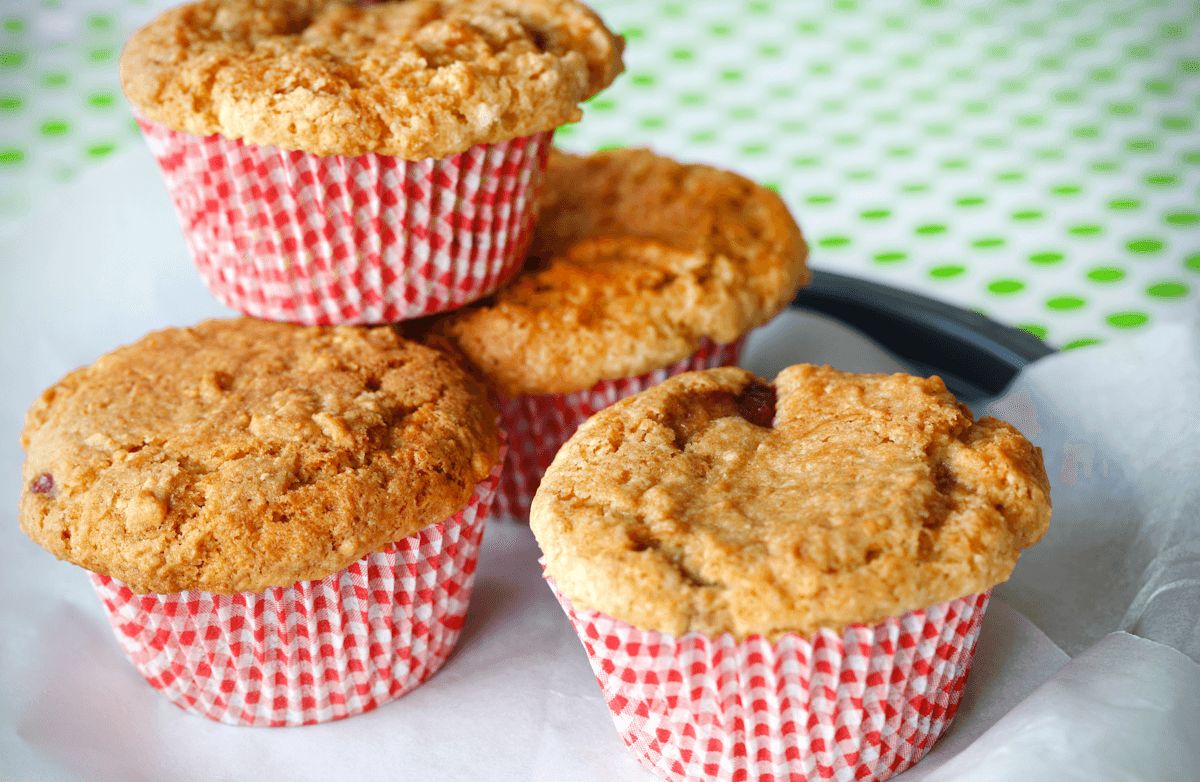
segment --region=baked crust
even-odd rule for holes
[[[988,417],[975,422],[937,378],[854,374],[803,364],[784,369],[772,386],[741,369],[728,368],[683,374],[604,410],[586,422],[560,451],[542,481],[532,506],[531,526],[543,550],[548,574],[576,607],[597,610],[642,628],[678,635],[691,631],[774,637],[879,620],[988,589],[1008,578],[1022,550],[1036,543],[1047,530],[1052,507],[1040,451],[1008,424]]]
[[[436,329],[456,341],[466,356],[506,395],[568,393],[587,389],[599,381],[638,376],[692,355],[705,337],[719,343],[731,343],[779,313],[809,279],[804,239],[780,197],[739,175],[707,166],[682,164],[645,150],[632,149],[581,156],[553,153],[546,174],[540,213],[526,267],[512,283],[486,300],[441,318]]]
[[[573,0],[412,0],[367,4],[335,0],[203,0],[168,10],[133,35],[120,58],[123,91],[139,113],[174,130],[204,136],[211,134],[320,155],[356,155],[374,153],[411,159],[448,157],[478,144],[495,143],[551,129],[580,118],[579,104],[605,87],[622,71],[622,43],[587,6]]]
[[[212,320],[193,327],[155,332],[68,375],[42,394],[28,412],[22,443],[27,452],[20,505],[20,526],[32,539],[60,558],[125,582],[137,592],[169,593],[190,590],[226,593],[253,591],[324,577],[461,509],[498,459],[497,417],[484,388],[446,354],[404,339],[389,327],[302,327],[250,319]]]

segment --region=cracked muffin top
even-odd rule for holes
[[[484,143],[495,143],[547,130],[580,119],[579,104],[611,83],[622,70],[623,40],[609,31],[594,11],[574,0],[401,0],[369,3],[344,0],[202,0],[168,10],[132,36],[120,59],[123,90],[139,113],[174,130],[202,136],[211,134],[320,155],[381,154],[409,159],[442,158]]]
[[[607,408],[587,421],[558,453],[533,500],[530,523],[544,554],[547,574],[575,607],[596,610],[643,629],[661,632],[776,636],[867,623],[986,590],[1008,578],[1022,550],[1036,543],[1046,531],[1052,510],[1040,451],[1009,424],[988,417],[975,421],[938,378],[852,374],[802,363],[783,370],[772,385],[736,367],[683,374]]]
[[[71,373],[43,393],[28,412],[22,442],[27,453],[19,514],[22,530],[57,557],[120,580],[139,593],[255,591],[323,577],[459,511],[499,458],[496,414],[483,387],[445,353],[404,339],[388,327],[306,327],[234,318],[156,332]]]
[[[731,343],[779,313],[809,279],[804,238],[778,195],[736,174],[702,165],[684,165],[646,150],[630,149],[580,156],[552,153],[546,173],[539,217],[525,267],[516,279],[491,297],[438,320],[436,330],[448,337],[505,395],[569,393],[587,389],[599,381],[642,375],[690,356],[706,337],[718,343]]]

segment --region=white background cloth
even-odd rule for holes
[[[152,329],[222,314],[196,278],[148,157],[139,150],[65,188],[57,209],[37,215],[0,265],[0,485],[7,500],[0,508],[0,749],[0,778],[62,780],[248,779],[649,780],[620,744],[572,629],[538,575],[536,546],[526,528],[495,524],[485,536],[475,600],[457,653],[431,681],[399,701],[339,723],[290,730],[225,727],[181,712],[144,684],[120,653],[81,569],[54,561],[18,531],[15,515],[22,457],[17,440],[24,411],[39,391],[69,370]],[[957,721],[928,758],[900,779],[1200,780],[1200,477],[1200,320],[1161,327],[1136,340],[1047,359],[1028,371],[994,408],[1044,448],[1056,507],[1050,534],[1023,558],[1011,582],[998,589],[983,629],[973,674]],[[894,370],[895,360],[847,328],[815,315],[791,314],[752,338],[746,366],[769,375],[788,362],[819,361],[854,370]]]

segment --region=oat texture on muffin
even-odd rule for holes
[[[643,149],[578,156],[554,153],[547,169],[538,222],[525,268],[511,284],[490,298],[444,318],[436,328],[451,337],[475,365],[507,395],[569,393],[589,388],[598,381],[642,375],[688,357],[707,338],[717,343],[731,343],[780,312],[808,279],[807,248],[795,222],[778,195],[738,175],[707,166],[682,164]]]
[[[447,157],[477,144],[495,143],[548,130],[580,118],[579,104],[612,82],[622,69],[622,39],[610,32],[596,14],[577,0],[402,0],[366,3],[342,0],[201,0],[168,10],[130,38],[120,62],[124,92],[139,113],[174,130],[203,136],[211,134],[320,155],[357,155],[372,153],[414,159]]]
[[[58,557],[127,583],[135,592],[252,591],[328,576],[371,552],[447,518],[462,508],[498,459],[497,417],[484,388],[445,353],[405,339],[389,327],[306,327],[235,318],[157,332],[73,372],[45,391],[28,412],[22,443],[27,452],[19,524],[30,537]]]
[[[988,417],[976,421],[938,379],[896,375],[857,375],[802,363],[782,371],[772,385],[737,367],[687,373],[610,407],[584,424],[560,451],[544,478],[532,506],[531,525],[544,552],[547,574],[577,607],[596,610],[644,629],[664,632],[776,636],[867,623],[986,590],[1008,578],[1022,550],[1039,541],[1050,523],[1049,487],[1039,450],[1009,424]]]

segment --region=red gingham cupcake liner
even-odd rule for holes
[[[509,437],[509,453],[496,501],[496,514],[520,521],[527,521],[531,502],[543,475],[560,448],[589,417],[621,399],[652,387],[675,375],[690,371],[737,365],[744,342],[744,338],[722,345],[705,338],[696,352],[689,357],[668,366],[637,377],[601,381],[587,390],[568,394],[525,395],[500,400],[501,421]]]
[[[542,175],[549,154],[551,131],[489,145],[479,145],[447,158],[412,161],[375,154],[325,157],[245,143],[215,135],[200,138],[139,118],[144,136],[162,171],[200,276],[215,297],[227,306],[253,317],[312,325],[397,322],[455,309],[489,294],[520,268],[531,236]]]
[[[919,761],[948,727],[961,699],[990,592],[967,596],[883,621],[873,626],[851,625],[841,633],[825,629],[810,638],[787,634],[773,642],[758,635],[739,641],[729,634],[712,637],[693,632],[679,637],[639,629],[601,613],[575,609],[547,578],[582,641],[619,734],[639,762],[665,780],[751,780],[758,782],[825,780],[885,780]]]
[[[224,595],[195,591],[170,594],[135,594],[117,579],[92,573],[91,581],[105,608],[118,643],[144,678],[180,708],[232,725],[283,726],[326,722],[368,711],[415,688],[440,668],[456,645],[469,603],[484,524],[501,469],[499,464],[478,484],[467,506],[450,518],[369,555],[330,577],[267,590]]]

